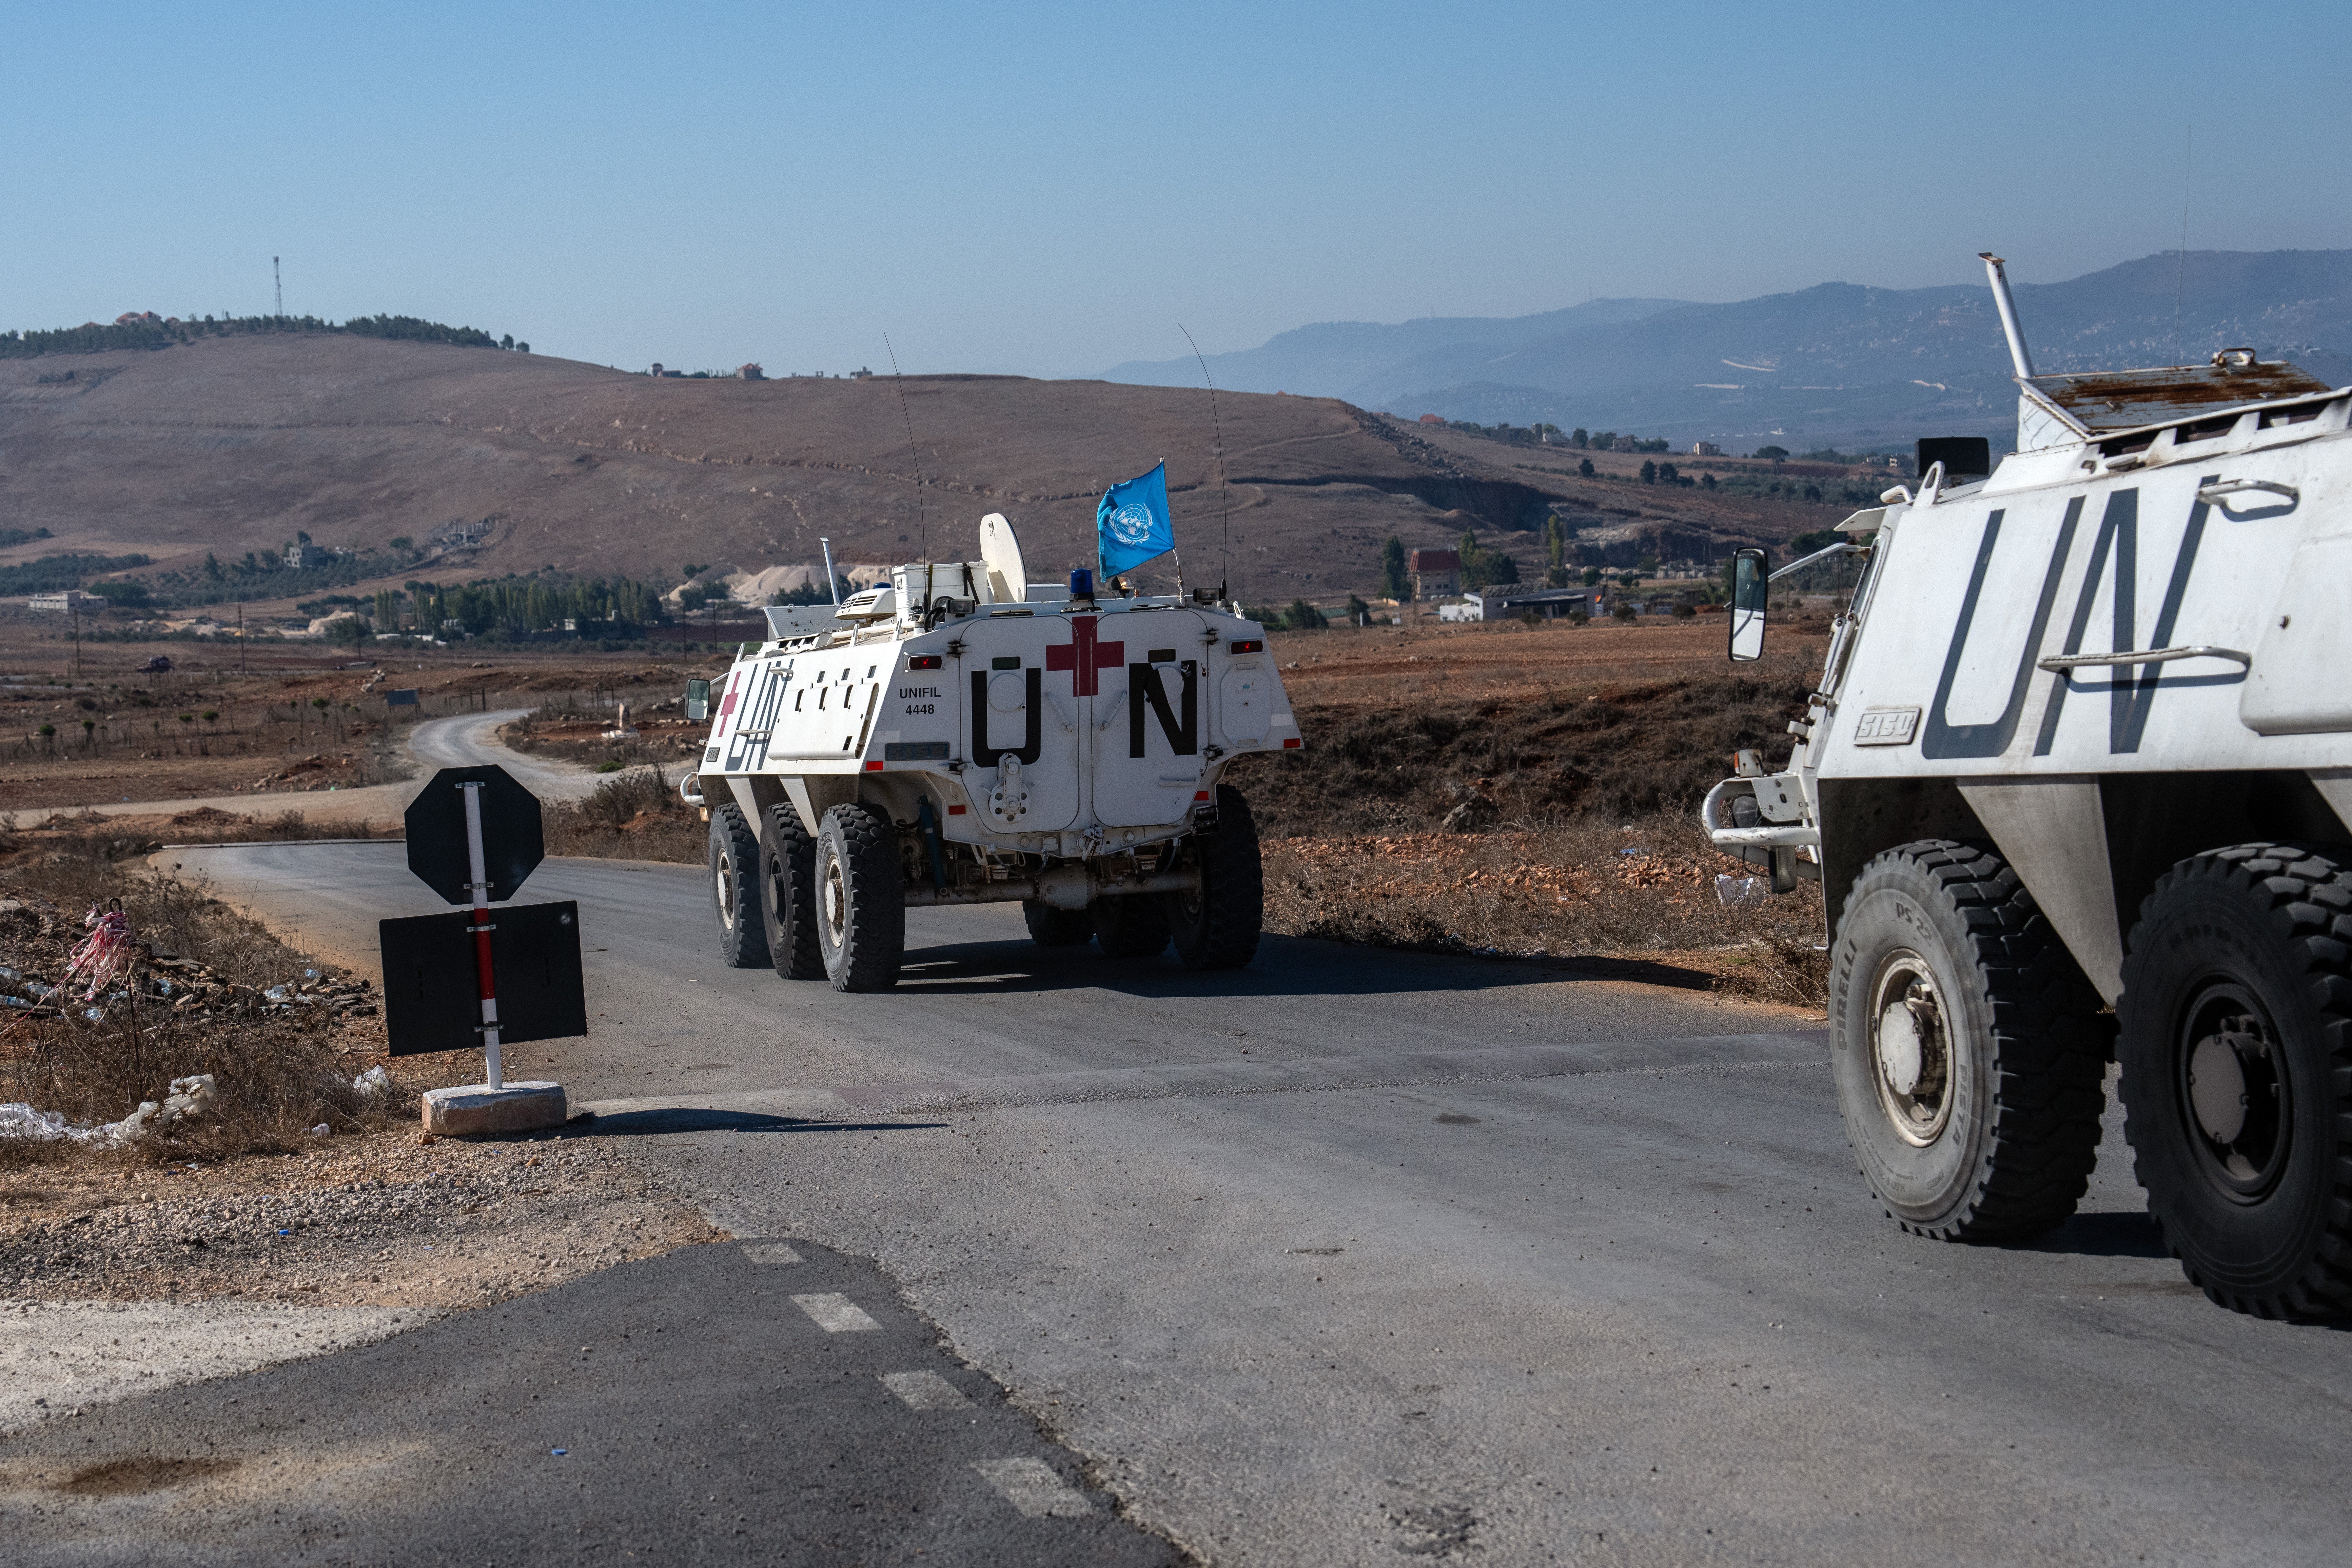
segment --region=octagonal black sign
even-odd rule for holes
[[[544,858],[541,803],[499,765],[441,769],[408,807],[404,816],[409,869],[451,903],[471,905],[473,899],[466,821],[466,795],[479,794],[488,901],[511,900]],[[458,787],[478,782],[477,792]]]

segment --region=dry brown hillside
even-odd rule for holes
[[[898,384],[889,380],[663,380],[541,355],[354,337],[293,334],[205,340],[168,349],[0,362],[0,529],[49,528],[53,538],[0,552],[0,563],[61,550],[150,553],[158,571],[283,545],[299,529],[331,547],[426,538],[453,520],[496,520],[482,547],[441,560],[428,576],[462,578],[554,567],[670,582],[686,561],[751,569],[814,560],[824,533],[842,561],[906,560],[916,552],[919,500]],[[1230,394],[1220,398],[1231,483],[1230,581],[1235,593],[1260,602],[1371,589],[1381,542],[1393,532],[1410,546],[1451,543],[1466,526],[1534,567],[1543,517],[1562,500],[1617,524],[1668,523],[1728,537],[1777,537],[1788,520],[1694,494],[1588,485],[1513,464],[1508,447],[1425,441],[1412,426],[1328,399]],[[903,388],[917,439],[933,553],[967,551],[979,515],[1003,510],[1019,524],[1040,573],[1087,560],[1096,496],[1165,456],[1188,576],[1197,584],[1220,575],[1220,533],[1209,399],[1188,390],[1005,377],[909,377]]]

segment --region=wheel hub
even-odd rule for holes
[[[1888,956],[1872,990],[1871,1042],[1874,1076],[1884,1109],[1899,1136],[1917,1147],[1934,1142],[1949,1122],[1953,1100],[1950,1033],[1935,978],[1926,961],[1914,952],[1901,950]]]
[[[2179,1087],[2200,1169],[2225,1194],[2244,1203],[2267,1195],[2284,1167],[2289,1143],[2289,1093],[2274,1031],[2252,998],[2233,984],[2210,986],[2188,1012],[2179,1039]]]
[[[735,921],[735,908],[734,890],[729,866],[722,858],[715,869],[716,897],[723,923],[731,928]]]
[[[824,887],[824,908],[826,934],[832,945],[840,946],[845,939],[845,895],[838,862],[827,860]]]

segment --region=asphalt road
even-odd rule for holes
[[[1219,977],[1033,947],[1007,909],[915,911],[908,980],[895,994],[853,997],[717,963],[701,873],[688,868],[561,860],[532,879],[529,897],[579,899],[589,954],[591,1037],[518,1049],[601,1110],[593,1128],[670,1165],[736,1235],[798,1237],[876,1264],[957,1352],[1087,1460],[1139,1521],[1220,1563],[2340,1563],[2352,1521],[2340,1456],[2352,1431],[2352,1335],[2237,1318],[2206,1303],[2158,1251],[2114,1113],[2085,1212],[2032,1247],[1959,1248],[1898,1234],[1860,1186],[1833,1109],[1822,1033],[1798,1015],[1555,969],[1270,939],[1252,970]],[[373,919],[432,907],[392,846],[254,846],[189,856],[225,890],[342,952],[364,952]]]
[[[498,727],[527,714],[528,709],[509,709],[479,713],[464,713],[421,722],[410,732],[406,747],[419,774],[406,782],[329,791],[283,791],[101,804],[85,808],[104,816],[142,815],[210,807],[241,814],[297,809],[315,822],[397,818],[434,769],[499,763],[542,798],[578,798],[589,793],[600,779],[592,771],[567,763],[537,760],[496,744]]]

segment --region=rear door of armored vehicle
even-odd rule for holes
[[[1095,816],[1108,826],[1148,826],[1180,822],[1190,808],[1202,780],[1206,749],[1212,744],[1212,662],[1205,622],[1198,614],[1182,610],[1148,610],[1103,618],[1103,625],[1119,635],[1099,640],[1099,672],[1086,733]]]
[[[1051,659],[1053,647],[1072,648],[1076,640],[1058,617],[992,616],[961,634],[961,659],[950,663],[946,673],[960,681],[964,754],[975,776],[967,787],[988,822],[992,792],[1004,773],[1004,761],[1015,759],[1025,799],[1015,815],[997,816],[990,824],[1000,830],[1049,832],[1070,826],[1078,815],[1080,770],[1079,711],[1069,658]]]

